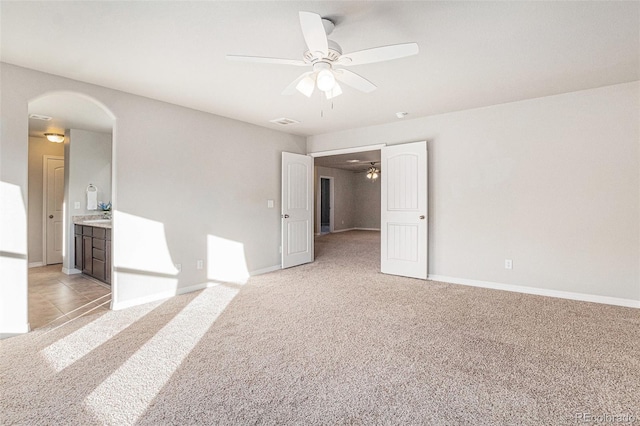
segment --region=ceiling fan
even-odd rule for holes
[[[361,170],[354,173],[366,173],[366,177],[372,181],[374,181],[378,178],[381,173],[380,169],[374,165],[380,162],[376,161],[374,162],[370,162],[370,166],[365,170]]]
[[[235,55],[226,55],[227,59],[232,60],[258,63],[300,66],[311,66],[312,71],[305,72],[284,89],[282,95],[289,95],[294,94],[296,90],[308,97],[312,95],[316,87],[325,93],[327,100],[342,94],[342,90],[338,81],[363,92],[368,93],[376,89],[375,85],[364,77],[342,67],[353,65],[359,65],[384,61],[401,58],[417,54],[419,49],[417,43],[405,43],[372,48],[345,54],[337,43],[327,37],[333,30],[335,26],[333,22],[315,13],[300,11],[299,15],[302,32],[308,50],[303,53],[303,60]]]

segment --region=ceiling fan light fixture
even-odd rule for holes
[[[326,96],[327,99],[331,99],[336,97],[342,94],[343,93],[341,88],[339,84],[337,82],[333,88],[333,89],[324,92]]]
[[[55,143],[60,143],[64,142],[65,137],[63,134],[51,133],[45,133],[44,135],[47,139],[49,141]]]
[[[379,176],[380,170],[376,168],[376,167],[372,165],[367,171],[366,177],[372,181],[375,181]]]
[[[322,69],[318,74],[316,79],[316,83],[319,90],[326,92],[332,91],[336,85],[336,80],[331,70],[327,69]]]
[[[308,97],[310,97],[311,96],[313,92],[315,87],[315,83],[314,79],[309,76],[305,77],[307,78],[304,78],[297,84],[296,89],[303,94]]]

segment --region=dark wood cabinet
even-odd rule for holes
[[[100,280],[108,284],[111,284],[111,229],[81,225],[75,225],[75,267],[84,273]]]

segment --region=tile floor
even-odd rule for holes
[[[62,265],[58,264],[41,267],[30,268],[28,273],[29,305],[29,322],[32,330],[50,324],[58,325],[73,319],[93,309],[93,312],[104,310],[108,310],[111,299],[111,288],[89,277],[80,274],[68,275],[61,272]]]

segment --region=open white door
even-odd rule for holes
[[[427,156],[426,141],[383,147],[381,151],[381,268],[382,273],[423,279],[427,279]]]
[[[313,241],[313,158],[305,155],[282,152],[282,267],[286,268],[312,262],[314,257],[313,250],[314,246]]]

